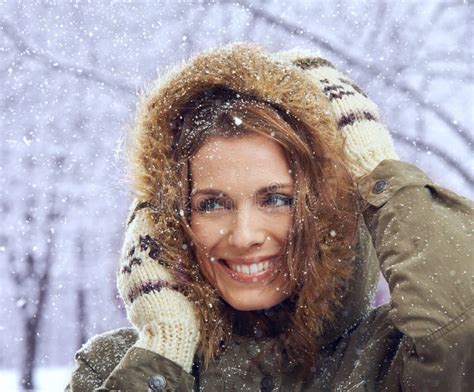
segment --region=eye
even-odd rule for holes
[[[292,206],[293,202],[293,197],[288,196],[279,194],[271,194],[266,197],[264,201],[264,205],[274,207],[281,207]]]
[[[196,207],[198,211],[202,212],[206,212],[208,213],[217,210],[221,210],[229,207],[229,202],[225,200],[227,199],[221,198],[209,198],[205,199],[201,199],[196,203],[197,207]]]

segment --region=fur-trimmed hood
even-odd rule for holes
[[[129,137],[129,152],[130,171],[134,196],[143,205],[160,205],[160,213],[153,216],[153,227],[150,237],[158,239],[160,248],[160,257],[168,261],[188,259],[193,256],[178,222],[178,215],[182,212],[178,202],[181,186],[177,178],[172,155],[174,124],[184,105],[193,97],[210,87],[223,86],[244,94],[256,97],[284,108],[293,116],[302,120],[322,135],[329,145],[343,143],[341,132],[354,131],[354,137],[360,138],[359,128],[367,131],[377,127],[381,138],[391,139],[380,122],[377,108],[358,87],[341,74],[326,60],[304,53],[292,52],[281,54],[270,54],[258,45],[239,43],[201,54],[187,62],[177,66],[156,81],[142,96],[134,128]],[[341,334],[367,314],[378,276],[378,270],[374,251],[365,224],[360,224],[358,254],[354,262],[353,275],[338,315],[322,314],[321,321],[326,324],[321,343],[327,342]],[[345,145],[348,163],[355,179],[378,164],[377,156],[367,162],[374,140],[358,144],[370,151],[357,151],[350,142]],[[345,105],[335,106],[331,103],[335,100],[350,103],[350,111],[344,110]]]

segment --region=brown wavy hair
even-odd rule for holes
[[[286,322],[282,331],[274,332],[283,337],[285,352],[290,362],[300,363],[306,376],[315,367],[319,350],[317,339],[322,333],[324,322],[333,321],[335,311],[340,304],[350,279],[359,217],[358,195],[346,166],[342,142],[330,144],[305,123],[274,103],[266,102],[219,86],[207,90],[189,101],[174,124],[173,157],[176,163],[181,189],[182,228],[193,245],[194,261],[203,255],[199,242],[190,228],[190,162],[199,149],[212,138],[241,138],[256,133],[272,139],[282,146],[294,180],[294,196],[292,224],[288,235],[283,268],[288,277],[284,289],[292,294],[290,298],[291,306],[284,307]],[[273,323],[262,312],[236,312],[220,298],[217,290],[208,283],[199,270],[199,262],[184,266],[184,273],[178,276],[182,284],[186,285],[188,294],[195,303],[201,325],[201,340],[197,353],[206,367],[218,354],[235,329],[236,317],[249,317],[257,321],[264,330],[271,331]],[[243,121],[237,125],[234,120],[236,116]]]

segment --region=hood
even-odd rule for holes
[[[272,54],[254,44],[238,43],[200,54],[189,61],[178,65],[162,76],[142,95],[135,124],[129,140],[129,158],[133,191],[136,198],[140,203],[161,204],[160,213],[154,216],[151,236],[159,239],[163,257],[173,261],[193,257],[175,217],[181,212],[175,201],[179,197],[180,185],[176,178],[172,159],[173,125],[184,104],[201,92],[211,87],[222,86],[276,104],[312,126],[313,132],[320,132],[329,143],[342,143],[341,133],[357,122],[365,126],[377,126],[382,127],[376,107],[361,90],[336,70],[328,61],[305,53],[291,52]],[[361,221],[359,251],[349,288],[336,317],[322,316],[322,323],[326,322],[324,333],[320,338],[322,344],[329,342],[359,321],[368,311],[378,276],[378,269],[371,242],[365,226]],[[353,157],[361,153],[352,151],[350,146],[346,148],[352,173],[362,173],[361,166],[374,166],[373,162],[363,162]],[[351,103],[352,113],[340,112],[331,102],[338,99],[353,99],[354,94],[358,99]],[[337,78],[340,88],[334,88],[330,78]]]

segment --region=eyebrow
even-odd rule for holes
[[[217,196],[227,197],[229,196],[226,192],[213,188],[205,188],[201,189],[196,189],[191,191],[191,197],[197,195],[204,194],[208,195]],[[290,184],[279,184],[274,191],[272,191],[273,187],[272,185],[268,186],[261,187],[261,188],[257,190],[256,194],[262,194],[266,192],[270,192],[273,193],[276,191],[279,191],[283,189],[292,189],[294,185]]]

